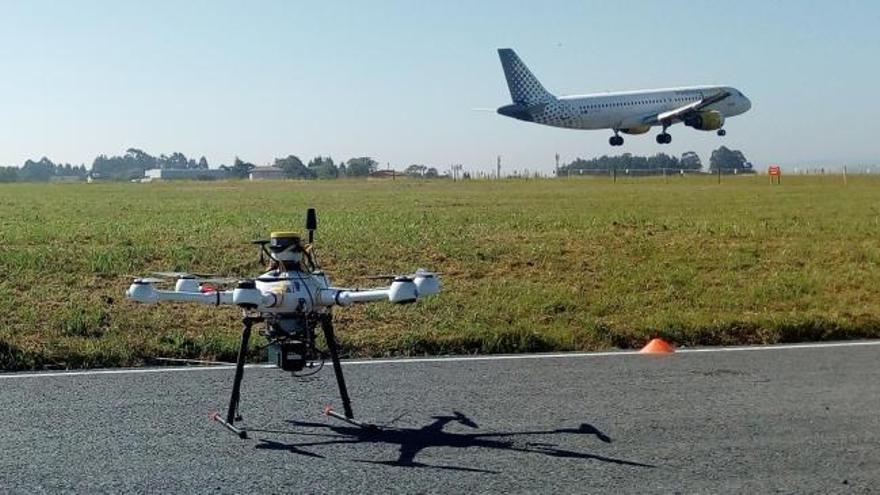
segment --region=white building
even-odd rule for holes
[[[150,169],[145,171],[144,181],[161,180],[216,180],[229,178],[229,174],[226,170],[218,169]]]
[[[285,177],[284,171],[280,168],[272,166],[264,166],[262,167],[256,167],[252,169],[249,175],[249,180],[277,180],[284,179]]]

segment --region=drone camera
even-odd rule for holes
[[[301,341],[289,341],[275,345],[275,364],[284,371],[295,372],[303,370],[306,366],[308,349],[306,343]]]

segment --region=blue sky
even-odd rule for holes
[[[809,165],[880,164],[875,122],[880,112],[880,1],[605,2],[571,1],[315,2],[139,2],[103,1],[53,2],[0,0],[0,165],[14,165],[45,155],[56,162],[90,163],[97,153],[119,154],[131,146],[156,154],[181,151],[190,156],[206,155],[214,167],[236,157],[261,164],[291,153],[305,159],[320,154],[343,159],[367,154],[398,169],[417,162],[444,168],[460,162],[470,169],[493,169],[496,155],[502,155],[506,167],[551,170],[555,152],[566,160],[628,151],[639,154],[697,152],[705,159],[719,143],[742,150],[753,162]],[[727,123],[727,138],[675,126],[672,146],[657,146],[652,134],[628,137],[623,149],[608,147],[609,131],[576,131],[542,127],[471,109],[504,105],[510,99],[496,53],[497,47],[514,47],[549,90],[562,94],[713,83],[735,85],[753,100],[752,111]]]

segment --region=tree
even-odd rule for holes
[[[273,165],[283,170],[287,178],[298,178],[307,179],[314,178],[313,174],[302,162],[299,158],[293,155],[290,155],[285,158],[276,158]]]
[[[188,168],[188,160],[186,156],[182,153],[178,152],[174,152],[170,157],[165,157],[165,165],[161,168],[174,169],[184,169]]]
[[[197,166],[198,169],[209,169],[209,165],[207,160],[203,155],[199,160]]]
[[[721,147],[713,151],[710,158],[710,171],[716,172],[720,169],[727,172],[737,171],[737,173],[749,173],[753,172],[751,165],[747,161],[743,153],[738,150],[731,150],[722,145]]]
[[[404,174],[411,177],[424,177],[428,168],[424,165],[414,164],[409,166],[404,170]]]
[[[349,159],[347,163],[347,175],[353,177],[366,177],[377,170],[378,162],[369,157],[359,157],[355,158]]]
[[[7,182],[16,182],[18,179],[19,171],[18,167],[0,167],[0,183]]]
[[[143,177],[145,169],[156,168],[161,166],[160,162],[162,158],[157,159],[138,149],[129,148],[123,156],[118,156],[108,157],[105,155],[100,155],[93,160],[92,169],[93,173],[108,179],[119,180],[129,180]]]
[[[251,170],[255,168],[255,165],[251,163],[245,162],[236,157],[234,163],[232,167],[227,167],[223,166],[220,168],[224,168],[229,171],[231,176],[235,178],[244,179],[248,179]]]
[[[439,178],[439,173],[437,169],[433,167],[429,167],[426,171],[424,175],[425,178]]]
[[[605,155],[588,160],[579,158],[567,165],[560,167],[560,175],[565,175],[570,173],[605,174],[613,170],[620,172],[636,173],[644,175],[649,174],[659,174],[666,170],[675,170],[681,167],[680,161],[675,157],[660,153],[650,157],[634,156],[628,152],[618,156],[609,156]]]
[[[142,150],[134,148],[127,149],[123,158],[127,163],[127,167],[130,168],[150,169],[157,168],[157,159]]]
[[[332,159],[333,158],[318,156],[309,161],[307,168],[311,171],[314,176],[320,179],[326,179],[337,178],[339,175],[339,170]]]
[[[679,162],[681,169],[690,170],[698,170],[702,169],[702,163],[700,157],[696,153],[692,151],[684,152]]]
[[[19,180],[24,181],[36,182],[41,181],[47,181],[56,174],[56,166],[52,161],[45,157],[42,158],[42,159],[36,162],[31,160],[27,160],[18,174]]]

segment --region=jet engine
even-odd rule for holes
[[[724,123],[724,118],[722,114],[716,110],[694,112],[685,116],[684,119],[684,124],[698,130],[711,131],[720,129]]]
[[[639,126],[635,126],[628,128],[624,129],[620,129],[620,132],[627,134],[635,135],[640,134],[644,134],[650,130],[650,126],[646,125],[641,125]]]

